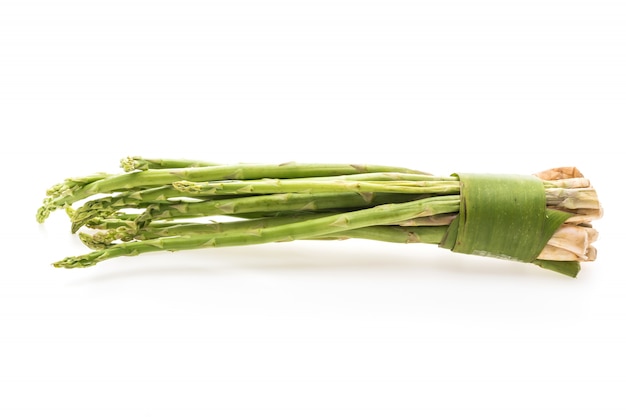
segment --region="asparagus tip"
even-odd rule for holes
[[[50,214],[54,207],[48,204],[44,204],[44,205],[40,207],[37,211],[36,218],[38,223],[42,223],[48,218]]]
[[[64,183],[60,183],[54,185],[48,189],[46,191],[46,195],[54,198],[60,196],[64,190],[65,191],[67,189],[67,185]]]
[[[75,268],[82,268],[92,266],[96,264],[97,262],[93,260],[91,256],[87,257],[87,255],[82,255],[84,256],[67,257],[59,261],[53,263],[52,265],[57,268],[64,268],[68,269]]]
[[[110,246],[114,240],[114,236],[107,232],[103,233],[96,233],[92,234],[82,232],[84,233],[79,233],[79,238],[84,245],[91,249],[96,250],[104,249]]]
[[[142,168],[138,166],[137,161],[140,158],[136,157],[132,157],[128,156],[120,160],[120,166],[125,172],[129,172],[137,170]]]

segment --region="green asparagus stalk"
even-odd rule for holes
[[[459,184],[458,180],[451,179],[447,181],[426,180],[416,181],[349,181],[345,180],[327,181],[303,180],[299,179],[295,180],[266,179],[264,180],[249,181],[203,182],[177,181],[172,184],[176,189],[187,194],[196,196],[252,194],[299,193],[337,193],[354,192],[358,193],[379,192],[415,194],[459,194]]]
[[[333,193],[315,194],[293,193],[281,193],[228,199],[213,201],[189,202],[181,202],[177,204],[152,204],[137,219],[137,224],[146,224],[153,220],[166,219],[175,219],[214,216],[219,215],[234,215],[250,213],[279,214],[285,214],[289,212],[312,212],[325,211],[331,209],[346,209],[366,207],[376,205],[374,198],[379,195],[367,195],[355,193]],[[419,198],[413,195],[393,194],[386,194],[385,203],[410,201]]]
[[[129,157],[121,159],[120,165],[124,170],[126,172],[131,172],[137,170],[143,171],[152,169],[190,168],[197,167],[217,166],[218,164],[203,161],[191,160],[167,159],[148,159],[140,157]]]

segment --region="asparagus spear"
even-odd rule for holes
[[[196,160],[176,159],[148,159],[136,156],[138,157],[128,157],[124,158],[120,161],[120,165],[124,170],[126,172],[131,172],[137,170],[144,171],[150,169],[159,169],[182,168],[216,166],[220,164]]]
[[[194,196],[221,195],[291,193],[335,193],[356,192],[360,193],[369,192],[404,193],[411,194],[454,194],[459,192],[459,181],[452,179],[445,181],[431,180],[378,181],[322,180],[322,181],[298,179],[294,180],[266,179],[253,181],[223,181],[201,182],[177,181],[173,183],[174,188],[186,194]]]
[[[282,193],[211,201],[171,204],[154,204],[150,206],[137,219],[137,224],[146,224],[155,219],[168,219],[187,218],[250,213],[278,213],[296,211],[312,212],[333,209],[346,209],[372,206],[374,201],[374,195],[366,195],[354,193],[334,193],[314,194]],[[386,194],[385,203],[416,200],[420,196]]]

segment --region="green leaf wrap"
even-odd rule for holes
[[[532,263],[574,277],[578,271],[570,263],[552,262],[548,265],[536,259],[556,230],[570,215],[564,212],[547,209],[543,182],[534,176],[517,175],[470,174],[455,174],[460,180],[460,191],[461,201],[459,214],[449,227],[447,232],[440,245],[455,252]]]

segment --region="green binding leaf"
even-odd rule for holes
[[[576,261],[563,261],[541,260],[535,260],[533,263],[545,269],[551,270],[571,277],[575,278],[580,271],[581,270],[580,263]]]
[[[460,178],[461,190],[461,204],[458,216],[451,224],[440,246],[454,252],[527,262],[571,276],[575,276],[574,268],[570,263],[541,261],[536,259],[556,230],[571,215],[555,210],[547,210],[543,182],[534,176],[481,174],[455,174]]]

